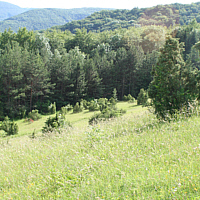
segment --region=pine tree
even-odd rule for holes
[[[162,119],[167,120],[183,107],[188,107],[188,102],[194,99],[195,95],[195,91],[194,93],[190,90],[191,86],[187,88],[187,83],[188,83],[187,79],[192,72],[188,72],[189,68],[188,69],[181,55],[183,49],[181,45],[179,44],[178,40],[169,36],[166,40],[164,47],[161,49],[161,53],[159,57],[158,61],[152,72],[153,76],[153,80],[150,84],[149,89],[149,96],[152,100],[153,105],[155,109],[155,113],[157,117]],[[196,82],[194,80],[194,88]]]
[[[86,58],[88,59],[85,62],[84,68],[85,74],[85,80],[87,80],[86,86],[87,90],[87,97],[88,99],[93,98],[98,99],[102,97],[102,91],[103,93],[101,79],[99,77],[99,73],[98,75],[97,69],[94,63],[93,59]]]

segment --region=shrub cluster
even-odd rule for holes
[[[61,107],[60,113],[63,115],[66,115],[69,111],[73,110],[73,106],[69,104],[66,106]]]
[[[3,122],[2,122],[0,126],[0,130],[2,130],[6,132],[6,135],[13,135],[18,134],[18,129],[19,131],[17,123],[13,122],[15,121],[9,121],[11,120],[7,117],[6,116]]]
[[[30,113],[29,111],[28,118],[33,120],[37,120],[41,118],[41,116],[38,112],[38,110],[32,110]]]
[[[55,117],[50,117],[46,120],[45,125],[42,129],[43,134],[44,133],[49,132],[53,132],[54,130],[58,130],[60,128],[66,128],[67,126],[71,126],[69,122],[66,122],[65,117],[64,115],[60,114],[58,115],[57,113]]]
[[[142,87],[142,90],[141,88],[137,98],[137,105],[141,105],[146,106],[147,104],[148,99],[148,95],[147,91],[145,91]]]
[[[77,102],[73,109],[73,113],[77,113],[82,112],[84,108],[82,102],[78,103],[80,102]]]
[[[131,103],[134,103],[135,102],[135,98],[131,96],[131,94],[126,95],[128,96],[124,95],[123,98],[124,99],[122,100],[127,101]]]
[[[85,108],[85,110],[94,111],[99,111],[99,110],[101,111],[106,108],[109,104],[114,104],[112,105],[116,104],[116,102],[114,98],[112,97],[109,102],[107,98],[105,98],[95,99],[90,101],[82,100],[81,100],[80,104],[78,101],[75,105],[73,109],[73,113],[77,113],[82,112]]]
[[[51,103],[49,107],[48,105],[48,112],[51,114],[55,114],[56,112],[56,103],[54,102],[55,103]]]
[[[118,110],[116,106],[116,102],[114,98],[112,97],[107,103],[106,100],[104,105],[104,101],[102,105],[100,105],[101,110],[100,108],[101,113],[97,113],[92,116],[89,120],[89,124],[97,123],[99,121],[105,120],[110,118],[117,117],[125,113],[126,113],[126,111],[122,109],[120,110]],[[103,101],[102,98],[101,101]]]

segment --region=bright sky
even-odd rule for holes
[[[193,2],[194,3],[200,1],[200,0],[162,0],[164,1],[156,0],[2,0],[19,6],[23,8],[71,8],[92,7],[110,8],[125,9],[131,9],[135,7],[143,8],[146,7],[150,7],[155,6],[159,4],[167,4],[176,3],[189,4]]]

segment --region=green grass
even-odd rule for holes
[[[41,119],[39,120],[37,120],[32,123],[29,121],[24,119],[18,120],[16,121],[18,125],[19,129],[19,133],[20,134],[12,136],[6,138],[9,138],[18,137],[24,135],[31,135],[34,131],[37,133],[41,132],[42,127],[45,125],[45,121],[46,121],[48,117],[52,117],[56,115],[43,115]],[[74,127],[83,128],[81,127],[86,127],[89,125],[88,122],[89,118],[93,116],[95,112],[96,113],[101,111],[91,112],[87,111],[89,110],[84,110],[83,112],[74,114],[73,111],[70,111],[66,116],[66,120],[68,120],[71,124]],[[140,106],[136,106],[136,104],[134,103],[123,102],[119,102],[117,105],[117,106],[120,110],[122,108],[126,110],[127,112],[127,114],[134,112],[134,113],[139,112],[141,111],[142,107]],[[0,131],[0,135],[3,135],[3,131]]]
[[[154,116],[144,108],[126,103],[119,103],[117,108],[128,108],[127,115],[93,126],[89,126],[85,125],[85,117],[93,113],[72,114],[68,114],[74,125],[74,128],[69,129],[61,134],[48,134],[45,136],[37,136],[34,140],[24,135],[19,137],[11,138],[8,142],[5,140],[0,140],[0,199],[93,199],[182,199],[200,199],[200,163],[199,159],[200,149],[200,141],[199,132],[200,128],[199,117],[192,117],[188,119],[170,123],[158,123]]]

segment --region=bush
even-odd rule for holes
[[[99,100],[98,98],[99,110],[102,111],[108,107],[108,99],[106,98],[100,98]]]
[[[91,103],[86,101],[88,100],[83,100],[82,98],[81,102],[85,110],[87,110],[90,104]]]
[[[135,98],[131,96],[133,95],[129,94],[127,95],[129,96],[124,95],[123,98],[124,101],[129,101],[127,102],[134,103],[135,102]]]
[[[123,100],[126,101],[133,101],[134,103],[135,99],[134,96],[133,98],[131,94],[126,95],[128,96],[124,95],[123,98]]]
[[[125,94],[122,99],[124,101],[128,101],[127,98],[127,96]]]
[[[38,112],[38,110],[32,110],[30,113],[29,111],[28,118],[33,120],[37,120],[41,118],[41,116]]]
[[[112,105],[116,105],[116,101],[112,96],[109,100],[109,103]]]
[[[5,135],[13,135],[18,134],[18,127],[17,123],[13,122],[15,121],[10,121],[10,120],[7,116],[4,121],[2,123],[0,127],[0,130],[4,130],[7,134]]]
[[[148,98],[148,95],[146,91],[142,88],[141,90],[140,88],[140,93],[138,94],[137,101],[137,105],[141,105],[146,106]]]
[[[126,113],[126,111],[122,109],[120,110],[110,108],[112,107],[108,107],[105,109],[100,113],[94,114],[89,120],[89,124],[98,123],[98,121],[103,121],[107,119],[116,117],[120,116],[125,113]]]
[[[94,101],[93,99],[90,103],[89,108],[88,106],[89,111],[98,111],[99,109],[99,105],[96,99]]]
[[[56,104],[55,101],[52,105],[52,102],[48,108],[49,113],[51,114],[55,114],[56,112]]]
[[[111,97],[109,101],[108,106],[112,108],[113,110],[117,110],[116,104],[117,104],[115,99],[112,97]]]
[[[73,106],[69,104],[66,106],[61,107],[60,113],[64,115],[65,115],[74,108],[73,107]]]
[[[81,102],[79,106],[79,102],[77,102],[73,109],[73,113],[78,113],[83,111],[83,104]]]
[[[113,97],[115,100],[116,102],[117,100],[117,92],[116,88],[114,88],[113,93]]]
[[[53,132],[53,131],[58,129],[59,128],[66,128],[67,126],[71,126],[70,123],[65,121],[65,119],[64,115],[59,114],[61,115],[59,115],[57,113],[55,117],[50,117],[46,120],[45,125],[42,130],[43,133],[49,132]]]

